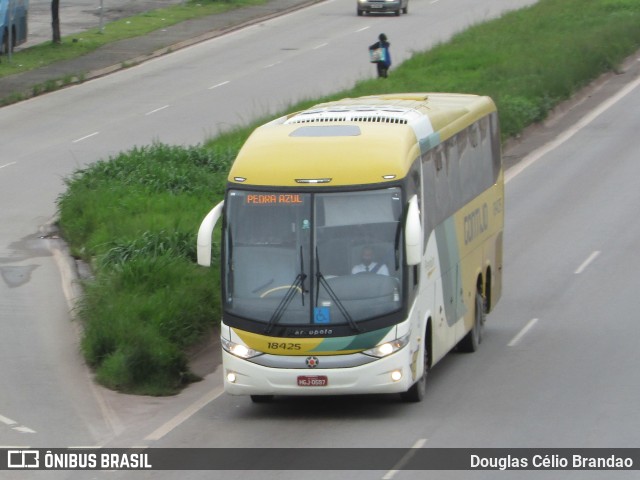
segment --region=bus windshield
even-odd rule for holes
[[[401,308],[402,294],[401,222],[402,210],[401,193],[399,187],[365,191],[322,193],[295,193],[237,190],[230,190],[225,202],[226,224],[224,231],[223,286],[225,311],[232,315],[263,324],[266,333],[276,325],[321,327],[347,325],[357,332],[361,322],[397,311]]]

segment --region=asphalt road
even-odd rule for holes
[[[255,406],[247,399],[223,395],[218,371],[174,398],[132,398],[95,387],[79,355],[75,323],[69,321],[68,271],[61,242],[42,238],[41,227],[55,216],[55,197],[64,189],[62,178],[78,167],[126,149],[156,141],[190,145],[224,129],[279,110],[299,99],[337,90],[374,73],[364,56],[356,57],[382,29],[389,36],[397,62],[474,22],[530,2],[500,0],[486,1],[480,6],[469,0],[412,3],[409,15],[400,17],[355,17],[352,1],[335,0],[240,31],[161,58],[117,74],[0,109],[3,155],[0,164],[0,319],[3,323],[0,338],[0,418],[12,420],[0,423],[0,445],[43,446],[255,446],[384,446],[409,447],[422,440],[427,447],[454,446],[638,446],[633,419],[639,415],[636,399],[640,390],[633,368],[639,359],[634,346],[638,328],[634,310],[638,279],[637,239],[638,165],[636,161],[638,121],[631,106],[640,103],[637,87],[561,144],[538,157],[530,155],[511,172],[507,190],[504,297],[489,321],[481,351],[472,355],[450,355],[433,370],[426,403],[403,405],[390,398],[280,399],[271,405]],[[551,138],[586,117],[604,92],[615,91],[637,76],[637,61],[623,74],[593,92],[540,134]],[[297,472],[261,472],[243,478],[300,478]],[[188,478],[230,478],[227,473],[191,472],[179,475]],[[514,159],[535,148],[528,140],[508,150]],[[349,478],[381,478],[386,472],[350,473]],[[399,472],[395,478],[424,478],[424,472]],[[176,472],[154,472],[153,478],[176,478]],[[309,478],[345,478],[338,473],[324,473]],[[438,478],[463,478],[457,473],[438,472]],[[487,473],[476,472],[472,478],[494,478]],[[130,476],[111,472],[116,479]],[[73,477],[62,472],[56,478]]]

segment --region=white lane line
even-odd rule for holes
[[[640,75],[636,80],[628,84],[615,95],[601,104],[593,110],[571,128],[567,130],[554,140],[533,151],[519,162],[505,172],[505,178],[504,182],[507,183],[514,178],[549,152],[555,149],[568,140],[595,119],[633,90],[640,85]]]
[[[0,422],[5,424],[9,426],[12,426],[18,424],[15,421],[1,415],[0,416]]]
[[[602,253],[599,251],[595,251],[591,253],[591,254],[578,268],[574,273],[575,274],[580,274]]]
[[[422,448],[427,441],[427,439],[418,439],[407,453],[393,466],[393,469],[389,470],[382,478],[382,480],[391,480],[407,463],[416,453],[414,449]]]
[[[219,83],[208,88],[210,90],[217,88],[230,83],[230,81],[224,81],[220,83]]]
[[[150,434],[145,437],[145,440],[153,441],[158,440],[180,425],[208,404],[219,397],[225,391],[222,385],[202,397],[196,401],[191,405]]]
[[[98,132],[97,131],[90,134],[72,141],[72,143],[77,143],[92,137],[97,135],[100,133]]]
[[[10,163],[3,165],[0,166],[0,169],[13,165],[17,164],[15,163],[17,162],[10,162]]]
[[[508,344],[509,347],[517,345],[527,332],[538,322],[538,318],[534,318],[528,322],[525,326]]]
[[[36,433],[35,431],[25,426],[17,426],[12,428],[12,429],[21,433]]]
[[[277,61],[277,62],[270,64],[267,65],[262,68],[266,68],[264,69],[268,68],[271,68],[282,63],[281,61]]]
[[[166,106],[163,106],[153,110],[146,113],[145,116],[151,115],[158,112],[163,110],[169,108],[169,105],[164,105]]]
[[[7,417],[0,415],[0,423],[2,423],[8,426],[12,429],[21,433],[35,433],[37,432],[23,425],[19,425],[18,422],[15,421]]]
[[[313,50],[319,49],[324,47],[328,46],[328,43],[323,43],[318,45],[314,47],[313,46]]]
[[[367,27],[363,27],[355,31],[357,32],[354,33],[359,33],[366,30],[370,29],[370,26],[365,26]]]

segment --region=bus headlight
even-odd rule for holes
[[[397,351],[406,346],[409,340],[409,336],[408,334],[402,337],[386,343],[378,345],[370,349],[363,351],[363,353],[367,355],[376,357],[381,358],[385,357]]]
[[[240,358],[246,359],[254,357],[263,353],[250,348],[244,345],[235,343],[231,341],[221,337],[221,344],[223,349],[231,354]]]

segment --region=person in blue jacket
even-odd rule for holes
[[[375,50],[379,48],[383,49],[385,54],[383,60],[376,62],[378,77],[381,78],[387,78],[388,74],[388,70],[391,65],[391,60],[390,53],[389,49],[390,45],[385,34],[381,33],[378,38],[380,40],[369,47],[369,50]]]

